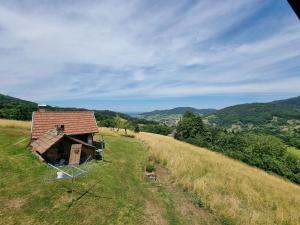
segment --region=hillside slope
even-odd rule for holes
[[[290,99],[275,101],[267,103],[256,103],[236,105],[219,110],[216,112],[205,117],[205,121],[214,126],[226,128],[227,130],[236,132],[241,131],[249,131],[265,133],[279,137],[287,144],[295,147],[300,148],[300,97],[290,98]]]
[[[174,177],[176,182],[180,184],[183,188],[192,192],[197,195],[200,202],[206,207],[223,219],[223,224],[259,224],[263,225],[270,224],[300,224],[300,216],[299,212],[300,204],[300,186],[294,184],[250,166],[211,151],[178,141],[170,137],[146,133],[141,133],[137,136],[145,142],[154,158],[166,165],[166,166]]]
[[[300,96],[294,98],[283,100],[275,101],[267,103],[257,103],[243,104],[227,107],[216,112],[214,114],[216,117],[214,121],[216,123],[219,125],[226,126],[239,122],[245,124],[252,124],[256,125],[269,123],[275,117],[277,117],[284,121],[290,120],[291,119],[295,119],[300,120]]]
[[[181,224],[185,225],[194,224],[221,225],[218,220],[208,210],[197,207],[187,193],[182,191],[168,180],[169,175],[158,167],[159,181],[155,182],[146,182],[143,178],[144,168],[148,159],[148,152],[139,140],[118,135],[109,135],[100,130],[106,142],[105,160],[92,164],[96,169],[86,174],[76,178],[74,184],[73,202],[71,202],[71,180],[52,182],[44,182],[51,174],[56,175],[55,171],[50,172],[46,165],[33,156],[26,146],[29,136],[30,122],[8,121],[0,121],[0,212],[0,224],[6,225],[19,224],[81,224],[92,225],[96,224],[103,225],[111,224],[152,225]]]
[[[32,102],[23,100],[9,96],[0,94],[0,118],[10,119],[27,120],[31,120],[31,114],[32,112],[37,110],[37,103]]]
[[[286,106],[294,108],[298,110],[300,110],[300,96],[296,97],[283,100],[279,100],[271,102],[271,104],[281,105],[282,106]]]
[[[45,166],[34,157],[26,147],[26,140],[29,136],[30,122],[6,121],[0,121],[0,181],[0,204],[6,207],[0,207],[1,224],[75,224],[79,223],[90,224],[145,224],[149,225],[180,224],[283,224],[299,225],[300,219],[299,211],[300,203],[300,187],[285,180],[203,148],[199,148],[173,139],[169,137],[146,133],[135,134],[143,143],[136,139],[123,137],[124,131],[115,132],[108,128],[100,128],[100,133],[106,141],[105,161],[94,164],[96,170],[77,179],[75,183],[75,189],[80,192],[75,192],[76,201],[70,206],[69,181],[49,183],[43,182],[48,172]],[[152,183],[144,182],[141,176],[149,155],[152,159],[168,168],[171,177],[166,179],[167,172],[161,169],[160,165],[156,165],[159,181]]]

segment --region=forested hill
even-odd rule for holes
[[[31,118],[32,112],[37,110],[37,108],[38,104],[33,102],[23,100],[9,96],[1,94],[0,95],[0,118],[10,119],[25,120],[31,120]]]
[[[1,94],[0,95],[0,118],[8,119],[23,120],[31,120],[32,112],[37,110],[38,104],[33,102],[27,101],[17,98]],[[97,121],[101,121],[114,118],[118,115],[122,118],[136,123],[148,124],[153,122],[131,117],[125,114],[112,111],[108,110],[90,110],[94,111]],[[84,111],[89,109],[79,108],[71,108],[57,107],[47,106],[47,110],[52,111]]]
[[[236,105],[222,109],[210,115],[206,116],[205,120],[212,125],[225,128],[229,131],[235,132],[246,131],[269,134],[276,136],[282,139],[286,144],[300,148],[300,97],[296,97],[294,98],[266,103],[257,103]]]
[[[292,98],[291,98],[284,100],[280,100],[271,102],[271,104],[274,104],[282,106],[290,107],[295,109],[299,111],[300,111],[300,96]]]
[[[206,115],[210,113],[212,113],[216,111],[215,109],[198,109],[190,107],[176,107],[176,108],[164,110],[157,110],[150,112],[141,113],[140,115],[145,116],[159,115],[163,115],[182,114],[188,111],[191,112],[197,113],[202,115]]]
[[[236,105],[219,110],[212,115],[208,116],[210,121],[222,126],[226,126],[231,125],[237,123],[247,124],[260,125],[268,123],[275,119],[278,122],[286,122],[293,119],[300,120],[300,96],[298,97],[292,98],[284,100],[275,101],[267,103],[256,103]]]

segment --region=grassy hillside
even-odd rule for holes
[[[71,205],[69,191],[70,181],[62,181],[54,183],[44,183],[43,179],[47,177],[48,171],[43,163],[39,162],[26,147],[29,135],[30,122],[0,121],[0,204],[5,207],[0,207],[1,224],[130,224],[259,224],[300,224],[299,210],[300,206],[300,187],[285,180],[203,148],[199,148],[164,136],[146,133],[133,134],[141,140],[122,136],[122,130],[118,133],[108,128],[101,128],[101,132],[107,144],[104,161],[92,164],[97,168],[88,174],[79,177],[75,183],[76,191],[74,197],[78,199]],[[158,181],[153,183],[144,181],[143,172],[149,158],[161,164],[156,165]]]
[[[207,210],[200,208],[194,204],[192,196],[180,189],[171,182],[169,174],[162,168],[156,167],[159,177],[157,182],[146,182],[143,178],[144,169],[148,159],[148,152],[139,140],[131,138],[127,138],[113,132],[109,133],[100,130],[107,144],[104,161],[93,163],[95,170],[76,179],[74,196],[77,200],[70,205],[71,194],[67,192],[70,188],[70,181],[63,181],[52,183],[43,182],[44,178],[48,177],[49,172],[44,164],[38,161],[26,147],[30,131],[26,128],[18,128],[16,121],[13,128],[12,120],[9,124],[5,122],[0,123],[0,204],[0,224],[8,225],[13,224],[104,224],[160,225],[169,224],[220,224],[218,219]],[[28,121],[27,126],[31,124]]]
[[[201,204],[222,219],[223,224],[300,224],[300,216],[299,212],[300,204],[300,187],[297,185],[252,167],[214,152],[175,140],[169,137],[154,134],[144,133],[140,133],[138,138],[142,139],[149,148],[152,155],[155,159],[165,165],[176,179],[175,181],[185,189],[190,191],[197,195]]]

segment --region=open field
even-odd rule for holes
[[[0,119],[0,127],[6,127],[17,128],[21,128],[30,129],[31,127],[31,121],[24,121],[14,120]]]
[[[92,163],[97,169],[76,179],[75,184],[76,191],[74,196],[77,200],[70,205],[71,194],[69,193],[71,180],[49,183],[43,181],[49,172],[44,164],[37,160],[26,146],[30,132],[27,128],[20,128],[0,127],[0,219],[0,224],[8,225],[13,224],[118,224],[154,225],[159,224],[220,224],[218,219],[209,211],[198,207],[193,197],[180,189],[171,182],[171,176],[161,167],[157,168],[159,182],[144,182],[143,172],[148,159],[148,152],[140,141],[136,139],[102,132],[106,144],[105,161]]]
[[[182,142],[173,139],[169,137],[154,134],[144,133],[140,133],[137,137],[143,140],[148,147],[153,158],[166,166],[179,185],[197,195],[202,204],[219,217],[226,224],[300,224],[300,186],[252,167],[246,165],[238,161],[230,159],[220,154]]]

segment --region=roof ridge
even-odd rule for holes
[[[93,111],[47,111],[45,112],[34,112],[32,120],[32,138],[37,138],[43,133],[47,132],[47,130],[55,128],[56,125],[64,125],[64,132],[69,135],[96,133],[98,132],[97,122]]]
[[[84,111],[47,111],[43,112],[35,111],[32,113],[94,113],[94,111],[92,110],[88,110]]]

